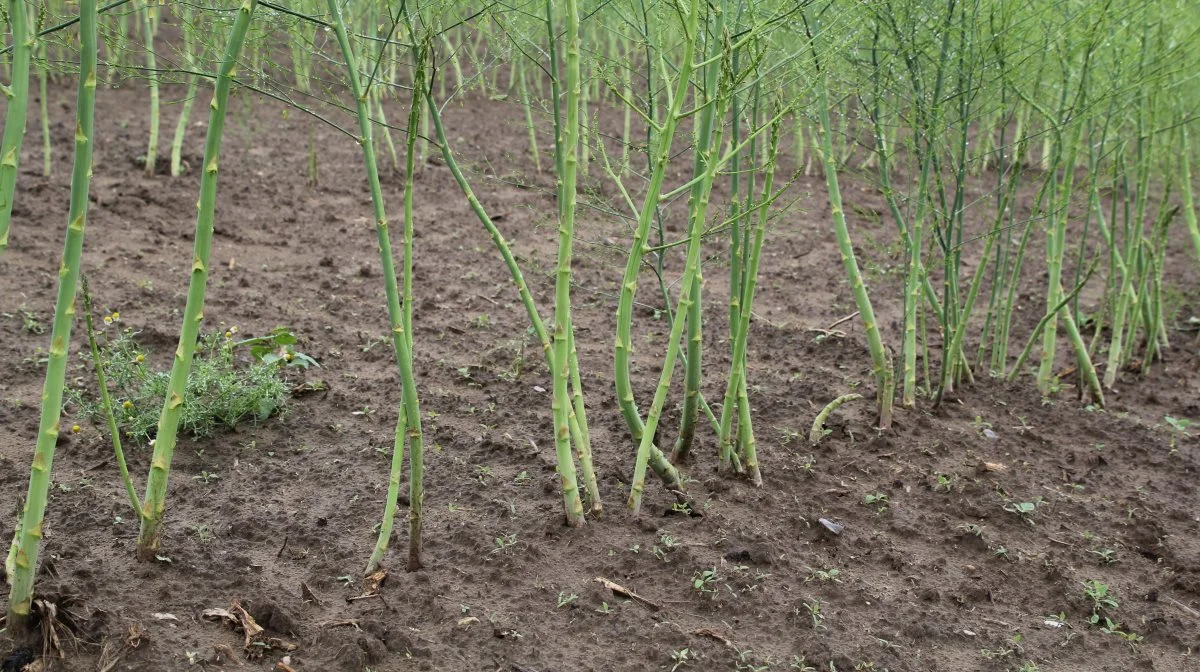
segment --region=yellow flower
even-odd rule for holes
[[[81,427],[77,424],[76,424],[72,426],[71,431],[73,433],[78,433],[81,431]]]
[[[232,334],[237,334],[239,330],[238,326],[235,325],[230,327],[229,332]]]
[[[132,409],[134,405],[131,400],[127,400],[123,402],[122,407],[126,409]]]
[[[136,357],[136,362],[140,363],[144,362],[145,358],[144,354],[139,353]]]
[[[284,359],[287,361],[292,361],[293,359],[293,353],[289,352],[288,352],[284,354]]]
[[[119,312],[115,311],[111,314],[111,317],[114,322],[120,320],[120,316]]]
[[[232,335],[233,335],[231,331],[226,331],[224,334],[224,338],[228,340],[232,339]]]
[[[103,320],[106,325],[110,325],[114,322],[113,321],[111,316],[104,316]]]

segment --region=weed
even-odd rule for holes
[[[762,658],[755,657],[752,649],[738,649],[734,668],[735,672],[766,672],[773,667],[774,662],[770,657]]]
[[[1114,593],[1107,584],[1094,580],[1089,580],[1084,583],[1084,596],[1091,604],[1092,613],[1089,622],[1095,626],[1101,622],[1101,613],[1114,611],[1119,608],[1119,603]]]
[[[800,467],[805,476],[809,476],[810,477],[815,475],[815,468],[816,460],[811,454],[801,461]]]
[[[948,493],[952,492],[958,476],[954,474],[950,474],[936,473],[936,484],[934,490]]]
[[[1042,497],[1034,497],[1033,501],[1020,501],[1022,502],[1011,501],[1003,505],[1003,510],[1020,516],[1029,524],[1033,524],[1033,517],[1036,512],[1037,508],[1042,502]]]
[[[1172,455],[1176,452],[1176,443],[1178,438],[1189,436],[1188,429],[1192,423],[1189,419],[1183,418],[1178,418],[1169,415],[1164,417],[1164,419],[1171,429],[1171,437],[1169,447]]]
[[[808,567],[809,576],[804,579],[805,583],[813,581],[842,583],[839,578],[840,570],[836,568],[831,568],[824,570]]]
[[[692,586],[694,590],[702,595],[707,595],[712,598],[715,598],[716,592],[715,586],[717,581],[720,578],[715,568],[696,571],[692,579]]]
[[[18,307],[22,321],[22,328],[27,332],[38,335],[45,333],[45,326],[35,312],[28,309],[24,303]]]
[[[491,552],[491,554],[501,553],[507,555],[511,555],[514,550],[517,543],[517,533],[510,533],[494,538],[494,547]]]
[[[211,483],[211,481],[217,480],[221,477],[217,474],[203,469],[198,475],[192,476],[193,480],[197,480],[202,482],[207,485]]]
[[[606,601],[601,603],[600,607],[596,608],[595,611],[602,614],[610,614],[615,612]]]
[[[1104,549],[1088,551],[1091,553],[1098,556],[1101,564],[1106,565],[1111,565],[1117,563],[1118,561],[1115,550],[1110,548],[1102,548]]]
[[[697,660],[693,653],[687,648],[670,651],[670,658],[674,663],[671,669],[671,672],[675,672],[681,667],[687,665],[689,662]]]
[[[214,539],[215,535],[210,526],[201,523],[190,526],[188,529],[195,537],[198,543],[202,545],[206,545]]]
[[[559,591],[557,599],[557,607],[561,609],[574,603],[579,597],[577,594],[568,594],[563,591]]]
[[[803,603],[811,619],[813,630],[826,628],[824,624],[825,617],[822,611],[822,602],[815,598],[810,601]]]
[[[236,354],[238,343],[232,342],[233,328],[224,335],[214,333],[201,336],[187,385],[180,431],[195,437],[209,436],[219,427],[232,428],[243,421],[260,422],[283,410],[290,388],[283,376],[282,368],[299,359],[294,352],[290,360],[274,351],[262,353],[247,364],[239,364]],[[107,334],[101,349],[101,358],[114,400],[119,400],[114,410],[119,428],[127,438],[143,444],[153,438],[169,384],[170,372],[153,370],[149,363],[149,353],[138,344],[135,331],[125,329],[111,336]],[[103,422],[104,414],[98,397],[79,382],[67,391],[66,405],[75,408],[80,415],[94,422]]]
[[[980,654],[985,658],[989,660],[993,660],[1006,658],[1011,656],[1016,652],[1012,649],[1005,648],[1002,646],[995,649],[981,649]]]
[[[890,501],[889,496],[885,493],[878,493],[865,494],[863,501],[866,506],[875,508],[877,513],[881,513],[887,510]]]
[[[977,537],[982,538],[984,527],[977,524],[961,524],[956,528],[967,534]]]
[[[789,663],[789,669],[799,672],[818,672],[816,667],[807,664],[805,656],[801,656],[793,655]]]

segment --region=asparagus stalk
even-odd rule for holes
[[[42,400],[41,415],[22,518],[17,528],[7,568],[11,584],[6,625],[13,631],[21,631],[30,625],[32,599],[56,443],[60,434],[62,403],[72,326],[76,311],[75,302],[80,271],[92,170],[97,51],[97,0],[80,0],[79,42],[80,48],[80,70],[77,94],[77,119],[68,224],[59,275],[59,282]],[[9,14],[14,17],[24,13],[24,3],[18,3],[17,11]]]
[[[29,17],[25,0],[8,0],[8,15],[13,45],[10,86],[2,88],[7,104],[2,144],[0,148],[0,255],[7,247],[21,149],[26,125],[26,115],[29,98],[29,78],[30,64],[36,44],[36,34],[29,29]]]
[[[214,94],[210,106],[210,115],[205,147],[195,230],[194,257],[190,272],[189,287],[179,342],[175,354],[164,404],[160,415],[146,491],[142,506],[142,522],[137,545],[137,557],[143,561],[153,561],[161,546],[166,494],[172,458],[177,441],[177,432],[185,401],[186,388],[203,314],[215,214],[220,150],[234,70],[258,0],[243,0],[236,14],[230,33],[224,57],[217,76]]]

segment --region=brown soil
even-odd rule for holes
[[[56,461],[38,593],[79,617],[78,646],[66,642],[57,670],[94,670],[106,653],[121,652],[115,670],[184,670],[192,661],[271,670],[284,651],[244,651],[241,633],[200,613],[240,601],[277,640],[297,644],[288,661],[295,670],[671,670],[673,651],[688,650],[687,670],[787,670],[796,656],[820,670],[1012,670],[1033,661],[1043,670],[1200,670],[1200,506],[1197,437],[1182,438],[1171,453],[1163,415],[1200,418],[1197,333],[1172,330],[1173,347],[1147,380],[1125,373],[1106,413],[1086,409],[1069,386],[1044,404],[1027,376],[1010,385],[983,377],[937,408],[898,412],[894,432],[876,433],[870,403],[849,404],[832,418],[832,434],[815,449],[804,438],[817,409],[855,387],[873,395],[861,323],[847,322],[844,336],[817,342],[812,333],[854,310],[835,247],[822,178],[801,176],[793,190],[798,199],[769,232],[749,353],[753,403],[766,484],[760,489],[715,474],[713,436],[702,426],[688,489],[703,517],[671,515],[672,497],[654,484],[648,490],[646,520],[633,522],[622,506],[634,453],[613,399],[610,352],[626,229],[588,210],[576,265],[579,341],[605,512],[580,531],[563,527],[554,468],[548,377],[536,348],[522,341],[527,322],[501,262],[440,160],[426,162],[417,177],[416,353],[429,440],[425,570],[401,572],[407,531],[399,524],[390,558],[393,570],[376,598],[355,600],[385,493],[398,381],[386,334],[383,291],[359,151],[349,138],[271,102],[240,96],[226,136],[206,324],[238,325],[249,335],[289,324],[321,366],[306,375],[329,382],[329,393],[297,397],[285,416],[199,442],[182,441],[174,462],[162,563],[134,561],[135,533],[104,436],[93,426],[61,443]],[[157,353],[174,348],[190,252],[197,176],[145,178],[135,158],[143,152],[146,94],[134,85],[99,93],[95,171],[85,262],[97,306],[117,310]],[[52,89],[56,176],[41,178],[37,121],[30,121],[10,249],[0,259],[0,423],[0,538],[8,539],[34,443],[43,370],[36,354],[49,338],[22,329],[21,305],[50,322],[68,191],[73,92],[67,83]],[[519,113],[502,102],[450,106],[448,125],[483,201],[512,240],[541,307],[549,307],[554,249],[552,177],[532,174]],[[898,338],[898,260],[888,252],[895,233],[880,198],[867,179],[843,177],[847,207],[888,339]],[[667,330],[648,274],[637,315],[637,398],[648,404]],[[724,269],[713,263],[706,274],[707,396],[716,400],[725,385]],[[1200,275],[1181,237],[1165,271],[1182,321],[1200,313]],[[1111,585],[1120,603],[1113,617],[1145,639],[1133,646],[1086,623],[1088,579]],[[1044,279],[1031,270],[1016,338],[1023,339],[1042,309]],[[593,580],[607,577],[655,603],[657,610],[618,597]],[[306,184],[309,134],[319,145],[319,187]],[[385,186],[394,220],[400,217],[402,179],[390,174]],[[131,469],[141,483],[149,451],[130,447]],[[595,179],[589,199],[617,203],[614,189]],[[1043,503],[1027,518],[1002,507],[1037,498]],[[696,575],[715,570],[710,594],[693,588]],[[845,525],[840,538],[822,532],[819,517]],[[195,167],[202,126],[189,139]],[[888,495],[887,505],[863,504],[874,492]],[[816,629],[808,607],[818,603],[824,619]],[[671,436],[678,419],[673,408],[662,435]],[[120,649],[134,631],[138,647]]]

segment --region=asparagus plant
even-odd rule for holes
[[[97,43],[97,8],[95,0],[79,0],[79,57],[80,68],[77,93],[75,149],[67,230],[58,276],[59,281],[43,392],[39,427],[22,516],[17,528],[6,568],[11,585],[6,625],[16,632],[30,624],[32,601],[55,451],[61,428],[62,403],[72,327],[76,312],[76,297],[88,209],[94,145],[94,111],[96,87]]]
[[[214,224],[220,153],[230,91],[233,83],[233,75],[258,0],[243,0],[233,21],[223,59],[217,75],[212,99],[202,168],[195,230],[193,260],[190,266],[189,286],[179,342],[175,353],[168,386],[157,429],[146,491],[142,506],[142,521],[137,544],[137,557],[143,561],[154,561],[161,546],[167,486],[187,384],[203,313]]]
[[[31,31],[29,24],[28,3],[23,0],[9,0],[7,11],[12,40],[11,80],[9,86],[0,88],[6,99],[7,104],[2,143],[0,147],[0,255],[7,249],[21,148],[26,126],[26,115],[29,98],[29,74],[31,60],[37,44],[36,31]]]
[[[384,279],[391,338],[401,376],[403,405],[397,421],[392,473],[397,478],[390,484],[384,519],[386,531],[381,527],[380,540],[368,565],[368,574],[381,562],[391,530],[390,519],[394,517],[395,503],[394,492],[398,491],[398,462],[402,460],[405,436],[408,440],[410,473],[409,543],[408,571],[415,571],[421,567],[421,537],[424,492],[423,471],[423,437],[418,396],[413,371],[411,314],[401,307],[385,203],[379,177],[373,139],[368,93],[361,82],[358,63],[337,0],[326,0],[346,66],[347,74],[355,100],[360,133],[358,141],[362,151],[374,211],[375,227]],[[411,288],[411,216],[406,216],[404,272],[406,293]],[[421,87],[414,87],[413,110],[417,109],[422,94]],[[406,190],[406,215],[410,212],[411,185]],[[417,82],[423,82],[423,69],[418,65]],[[416,121],[410,113],[410,123]]]

